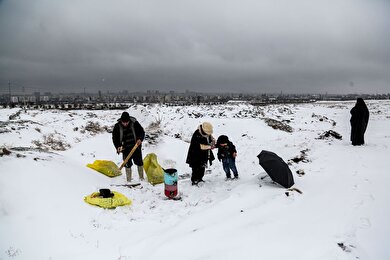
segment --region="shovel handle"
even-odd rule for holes
[[[136,143],[128,155],[122,163],[119,168],[120,171],[125,165],[131,157],[135,151],[138,147],[139,145]]]

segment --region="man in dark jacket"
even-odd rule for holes
[[[364,135],[368,124],[369,116],[369,112],[367,107],[363,99],[362,98],[358,98],[356,103],[354,107],[350,110],[351,116],[350,122],[351,124],[351,137],[352,145],[363,145],[364,143]]]
[[[208,160],[212,165],[212,162],[215,158],[213,154],[212,149],[214,148],[215,142],[214,138],[212,137],[213,129],[212,125],[208,122],[203,122],[193,134],[187,156],[186,162],[192,169],[192,175],[191,177],[192,185],[196,185],[200,182],[203,182],[203,178]]]
[[[133,163],[137,165],[139,177],[140,181],[144,179],[143,168],[143,161],[141,147],[142,141],[144,140],[145,134],[143,127],[139,123],[134,117],[130,117],[128,112],[123,112],[121,117],[115,125],[112,134],[112,140],[118,154],[122,152],[124,161],[136,143],[138,144],[138,147],[125,165],[126,175],[127,180],[129,183],[132,179],[132,172],[131,167]]]

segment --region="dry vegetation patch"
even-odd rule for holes
[[[52,133],[47,135],[43,135],[43,141],[37,140],[33,140],[32,143],[39,149],[45,150],[46,151],[51,150],[60,151],[64,151],[70,148],[70,144],[66,143],[58,134],[54,134]]]

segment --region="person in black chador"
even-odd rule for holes
[[[368,124],[369,116],[369,112],[367,107],[363,99],[362,98],[358,98],[356,103],[354,107],[350,110],[351,116],[350,122],[351,124],[351,137],[352,145],[363,145],[364,143],[364,135]]]
[[[238,179],[238,173],[235,162],[235,159],[237,155],[237,151],[235,146],[234,145],[228,138],[226,135],[220,135],[217,140],[216,147],[218,148],[218,152],[217,156],[219,161],[223,160],[222,161],[223,168],[226,174],[226,180],[231,180],[231,175],[230,170],[232,171],[234,175],[234,179]]]
[[[114,127],[112,134],[112,140],[118,154],[122,152],[124,161],[136,143],[139,145],[131,157],[125,165],[126,175],[127,180],[129,183],[132,179],[132,172],[131,167],[133,163],[138,166],[137,167],[140,181],[144,179],[143,168],[143,161],[141,147],[142,141],[144,140],[145,134],[143,127],[139,123],[134,117],[130,117],[128,112],[123,112],[120,118]]]
[[[191,177],[192,185],[196,185],[200,182],[203,182],[203,178],[208,160],[210,164],[210,166],[215,158],[212,151],[214,147],[215,141],[213,137],[212,138],[213,129],[212,125],[207,122],[203,122],[193,134],[187,156],[186,162],[192,169],[192,175]]]

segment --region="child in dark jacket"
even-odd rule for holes
[[[229,180],[231,179],[231,175],[230,171],[231,169],[234,175],[234,178],[238,178],[238,173],[235,162],[235,157],[237,156],[237,152],[235,147],[232,142],[231,143],[226,135],[222,135],[218,137],[216,146],[218,149],[218,158],[220,162],[222,159],[223,168],[226,174],[226,179]]]

